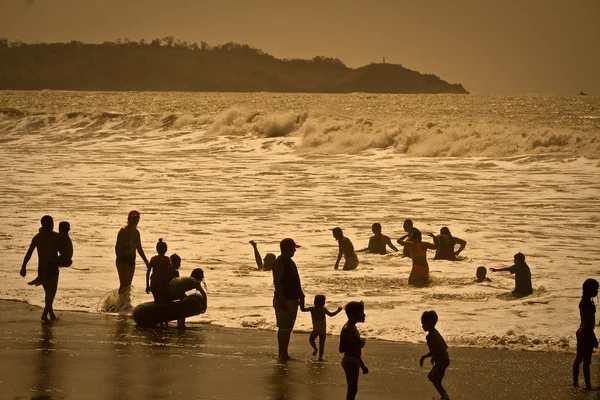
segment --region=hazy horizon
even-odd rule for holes
[[[596,70],[600,62],[600,25],[596,23],[600,15],[600,2],[589,0],[547,2],[540,0],[531,0],[525,4],[515,1],[482,4],[474,0],[459,0],[450,4],[440,1],[415,4],[411,2],[382,0],[374,4],[359,1],[349,4],[336,0],[323,3],[313,1],[304,2],[302,7],[259,0],[250,3],[239,0],[201,1],[182,0],[170,2],[131,0],[124,5],[112,0],[82,4],[74,0],[58,0],[53,2],[0,0],[0,37],[27,42],[66,42],[75,40],[93,44],[127,38],[136,41],[172,36],[190,42],[206,42],[212,45],[234,42],[258,48],[278,58],[311,58],[318,55],[337,58],[352,68],[383,60],[423,73],[434,74],[451,83],[460,83],[473,94],[513,94],[536,93],[576,94],[581,91],[591,94],[600,94],[600,79]]]

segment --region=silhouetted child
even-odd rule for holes
[[[313,349],[314,350],[312,354],[314,357],[319,352],[319,361],[323,361],[324,348],[326,337],[326,315],[332,317],[338,314],[343,309],[340,307],[334,312],[330,312],[325,306],[326,297],[320,294],[315,296],[314,301],[314,307],[305,307],[301,303],[300,307],[302,312],[310,312],[313,325],[313,329],[309,337],[309,342]],[[319,347],[317,351],[315,340],[318,336],[319,340]]]
[[[431,357],[432,369],[428,375],[428,378],[433,384],[440,395],[442,400],[449,400],[448,395],[442,385],[442,381],[444,377],[446,369],[449,365],[450,361],[447,349],[448,347],[440,334],[435,328],[438,318],[436,311],[425,311],[422,315],[421,320],[423,329],[428,332],[426,339],[429,350],[427,354],[421,357],[419,363],[422,368],[425,358]]]
[[[582,298],[579,304],[580,316],[580,326],[576,333],[577,343],[577,351],[576,358],[573,365],[573,383],[574,387],[578,387],[579,373],[579,368],[583,360],[583,370],[586,388],[587,390],[591,390],[590,367],[593,349],[598,347],[598,341],[594,332],[596,307],[592,299],[598,295],[599,283],[594,279],[587,279],[583,284],[583,291]]]
[[[339,352],[344,353],[342,364],[346,377],[348,387],[347,392],[346,399],[351,400],[355,399],[358,389],[359,368],[364,374],[368,374],[368,370],[363,361],[361,355],[361,349],[365,346],[365,341],[361,338],[356,326],[357,323],[365,321],[364,303],[353,301],[346,304],[345,311],[349,319],[341,330],[340,339]]]
[[[486,277],[487,273],[487,269],[483,266],[479,266],[476,271],[476,279],[473,281],[478,283],[487,282],[491,282],[491,279]]]
[[[60,249],[59,263],[59,267],[70,267],[72,264],[73,247],[72,242],[69,236],[70,225],[67,221],[63,221],[59,223],[59,230],[58,234]],[[46,270],[42,267],[38,265],[38,274],[36,278],[28,283],[29,285],[33,285],[37,286],[42,285],[46,278]]]
[[[157,255],[152,258],[149,263],[146,275],[146,293],[152,292],[155,303],[164,302],[168,302],[168,290],[173,271],[170,258],[165,255],[167,251],[167,244],[160,238],[156,246]]]
[[[515,275],[515,290],[512,292],[514,296],[521,297],[529,295],[533,293],[530,268],[525,261],[525,255],[521,253],[514,254],[514,265],[510,267],[497,269],[493,268],[489,268],[491,272],[509,271],[510,273]]]
[[[263,271],[272,271],[272,267],[276,260],[276,255],[272,253],[266,253],[266,254],[263,260],[256,244],[258,243],[252,240],[248,242],[252,245],[255,259],[258,270]]]
[[[173,268],[173,273],[171,277],[171,280],[180,277],[179,269],[181,265],[181,260],[180,256],[175,253],[170,256],[171,264]]]
[[[178,300],[186,297],[186,291],[197,289],[203,297],[205,301],[205,306],[207,306],[207,298],[206,294],[201,285],[203,282],[206,288],[206,284],[204,281],[204,273],[202,269],[196,268],[191,273],[190,277],[180,277],[172,279],[169,283],[168,291],[169,295],[168,296],[169,300]],[[178,320],[178,328],[185,328],[185,318],[183,318]]]

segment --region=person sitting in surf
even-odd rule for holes
[[[194,289],[200,292],[204,299],[205,309],[207,306],[207,298],[205,290],[202,288],[201,283],[206,287],[206,283],[204,281],[204,273],[202,269],[196,268],[191,273],[190,277],[180,277],[172,279],[169,283],[168,288],[168,297],[170,301],[179,300],[186,297],[186,292]],[[185,328],[185,317],[177,320],[177,328]]]
[[[476,271],[476,278],[473,283],[491,282],[492,281],[491,279],[486,277],[487,273],[487,269],[483,266],[479,266]]]
[[[440,230],[440,234],[434,237],[434,243],[436,243],[438,247],[435,254],[434,259],[439,260],[443,260],[456,261],[458,256],[464,249],[467,243],[466,241],[460,238],[454,236],[453,237],[448,227],[442,227]],[[457,243],[459,246],[458,250],[454,250]]]
[[[427,242],[422,242],[422,237],[421,233],[418,229],[414,229],[411,234],[411,240],[407,240],[403,238],[398,239],[398,244],[403,245],[405,250],[408,248],[410,256],[412,260],[412,269],[408,281],[409,285],[420,287],[427,286],[429,283],[429,268],[426,255],[427,249],[437,249],[436,243],[432,244]],[[433,234],[429,234],[430,236],[434,236]]]
[[[515,275],[515,288],[512,294],[516,297],[522,297],[530,295],[533,293],[530,268],[525,261],[525,255],[520,252],[514,255],[514,265],[510,267],[497,269],[495,268],[490,268],[490,272],[498,272],[507,271]]]
[[[253,248],[254,254],[257,267],[259,271],[271,271],[274,263],[276,259],[276,255],[272,253],[267,253],[263,260],[257,246],[257,243],[253,240],[249,241]]]
[[[335,264],[334,269],[337,270],[341,259],[343,254],[345,261],[343,268],[344,271],[352,270],[356,269],[359,263],[358,258],[355,253],[353,244],[348,238],[344,236],[341,228],[337,227],[332,230],[333,236],[337,241],[339,245],[339,249],[337,259]]]
[[[387,254],[386,246],[388,246],[393,250],[397,252],[399,250],[393,244],[388,236],[382,234],[382,227],[380,223],[374,223],[372,226],[372,231],[374,234],[369,240],[368,247],[357,251],[358,252],[365,252],[383,255]]]

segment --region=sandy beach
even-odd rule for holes
[[[276,333],[255,329],[234,329],[195,324],[185,331],[178,331],[173,325],[167,329],[139,329],[129,317],[65,311],[60,313],[60,320],[52,324],[43,324],[39,321],[40,309],[22,302],[0,301],[0,398],[5,399],[266,399],[337,399],[345,397],[345,382],[337,350],[338,336],[329,336],[326,348],[326,362],[318,363],[311,358],[306,334],[293,334],[289,353],[298,359],[285,366],[277,365],[275,358]],[[450,348],[452,363],[444,383],[452,399],[599,399],[598,393],[573,389],[570,383],[573,354],[466,348]],[[431,399],[436,393],[426,377],[429,368],[419,369],[418,359],[426,350],[426,345],[373,340],[369,340],[363,356],[371,372],[359,380],[359,399]],[[600,380],[598,362],[593,360],[592,380],[595,384]]]

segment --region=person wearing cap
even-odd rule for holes
[[[127,225],[121,228],[118,234],[115,247],[116,261],[116,266],[118,273],[120,283],[119,292],[120,297],[128,296],[135,271],[135,267],[136,253],[138,253],[147,267],[149,263],[142,247],[140,234],[137,228],[140,218],[140,213],[133,209],[128,216]],[[128,304],[128,299],[121,299],[120,304]]]
[[[295,243],[292,238],[285,238],[280,243],[281,254],[275,261],[273,265],[273,279],[275,291],[274,293],[273,306],[275,310],[278,332],[277,336],[278,342],[278,356],[281,363],[287,362],[290,358],[288,353],[288,349],[291,335],[295,322],[299,305],[304,306],[304,294],[302,290],[300,279],[296,264],[292,259],[296,251],[300,246]]]

